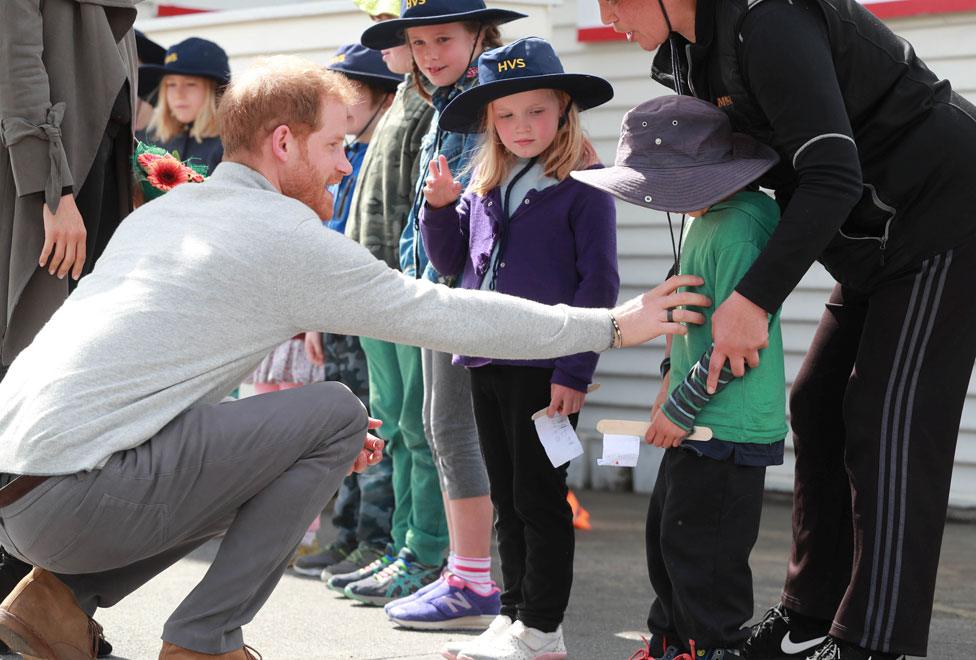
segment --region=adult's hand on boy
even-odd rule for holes
[[[551,417],[557,414],[568,416],[579,412],[581,409],[585,400],[585,393],[559,384],[553,383],[551,386],[551,402],[547,410],[547,415]]]
[[[454,179],[445,156],[441,155],[429,163],[429,174],[423,191],[426,203],[433,208],[443,208],[455,202],[461,194],[462,188],[461,184]]]
[[[323,346],[322,333],[310,331],[305,333],[304,343],[306,355],[311,363],[317,366],[323,366],[325,362],[324,348]]]
[[[688,432],[676,425],[662,412],[658,411],[654,416],[650,426],[645,435],[645,442],[652,445],[666,449],[679,446],[688,434]]]
[[[727,360],[735,377],[745,376],[745,365],[755,369],[759,364],[759,350],[768,347],[768,332],[769,318],[766,311],[737,292],[733,292],[718,308],[712,316],[712,334],[714,347],[710,361],[706,388],[709,394],[713,394],[716,389],[722,368]]]
[[[367,432],[363,446],[350,469],[348,474],[363,472],[369,467],[377,464],[382,461],[385,444],[383,440]],[[374,418],[369,418],[368,423],[368,430],[374,430],[378,428],[382,425],[382,421]]]
[[[687,334],[685,323],[700,324],[704,323],[704,314],[688,309],[675,309],[681,307],[711,307],[711,300],[704,295],[688,291],[678,292],[678,288],[700,286],[705,282],[702,278],[692,275],[678,275],[670,278],[653,289],[622,304],[611,311],[620,328],[623,347],[640,345],[663,334]],[[668,310],[673,310],[669,319]]]

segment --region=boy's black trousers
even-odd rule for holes
[[[830,634],[868,649],[889,653],[925,656],[960,418],[976,353],[976,241],[932,257],[913,269],[892,276],[868,293],[836,286],[791,394],[790,406],[796,456],[792,553],[783,595],[784,605],[806,615],[833,621]]]
[[[566,464],[554,469],[538,437],[531,415],[550,404],[552,369],[529,367],[488,365],[470,369],[475,416],[490,483],[490,494],[496,513],[496,527],[503,582],[501,613],[543,632],[554,632],[561,623],[568,604],[572,584],[575,541],[572,510],[567,501]],[[577,415],[570,418],[575,428]]]
[[[656,596],[648,618],[649,631],[666,638],[667,644],[687,649],[691,639],[699,649],[736,648],[749,637],[749,630],[743,626],[753,615],[752,573],[749,564],[749,556],[757,538],[761,518],[765,467],[736,465],[732,460],[720,461],[701,456],[691,448],[678,447],[666,450],[651,497],[646,524],[646,551],[649,576]]]

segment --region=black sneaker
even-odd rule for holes
[[[345,588],[349,585],[369,577],[383,570],[392,564],[396,559],[396,553],[392,544],[388,544],[385,552],[376,550],[376,555],[366,552],[366,547],[361,545],[357,550],[350,554],[350,559],[363,549],[363,553],[360,559],[369,562],[361,566],[355,567],[347,573],[337,573],[326,579],[326,584],[329,589],[345,596]],[[329,573],[328,568],[323,574],[324,579]],[[370,561],[369,556],[376,557]]]
[[[341,562],[347,558],[350,553],[356,549],[356,545],[344,544],[333,542],[317,553],[300,557],[296,559],[292,568],[296,574],[311,577],[320,578],[322,572],[332,566]]]
[[[905,660],[905,655],[889,654],[864,649],[858,646],[831,638],[829,638],[805,660]]]
[[[750,638],[743,647],[742,656],[751,660],[789,660],[806,658],[826,641],[830,624],[798,615],[780,604],[767,611],[762,620],[752,627]]]
[[[323,581],[328,582],[331,577],[349,574],[360,570],[387,554],[396,556],[391,543],[384,547],[362,543],[353,550],[341,561],[322,570],[320,574]]]

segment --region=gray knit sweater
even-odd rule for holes
[[[261,174],[240,164],[225,162],[202,184],[184,185],[137,210],[124,221],[96,266],[13,365],[0,386],[0,472],[43,475],[67,474],[100,468],[111,454],[141,445],[182,412],[196,404],[218,402],[278,344],[304,330],[329,331],[429,347],[444,352],[506,358],[544,358],[609,348],[613,331],[606,310],[546,306],[495,293],[455,289],[405,277],[344,236],[325,230],[312,209],[277,192]]]

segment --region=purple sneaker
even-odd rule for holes
[[[389,611],[388,615],[394,623],[406,629],[425,630],[485,630],[500,612],[500,592],[494,585],[490,594],[482,596],[472,590],[464,580],[450,573],[446,573],[438,583],[438,588],[430,590],[422,596]]]
[[[387,603],[384,607],[384,612],[389,616],[391,611],[413,601],[440,586],[446,578],[448,572],[445,570],[439,578],[433,582],[425,586],[412,594]]]

